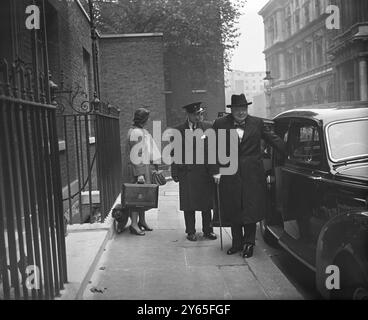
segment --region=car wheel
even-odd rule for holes
[[[362,271],[359,268],[357,264],[353,262],[352,258],[347,258],[345,255],[342,261],[342,259],[336,261],[335,265],[339,266],[340,272],[340,289],[332,291],[331,298],[335,300],[368,300],[368,283],[364,279]]]
[[[277,240],[267,227],[266,221],[264,220],[263,219],[260,223],[260,230],[262,237],[266,244],[272,247],[278,247],[278,242]]]

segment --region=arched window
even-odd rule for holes
[[[286,102],[288,107],[292,108],[295,107],[295,103],[294,98],[292,93],[288,93],[287,97],[287,101]]]
[[[321,104],[325,102],[325,96],[324,91],[319,85],[316,89],[316,93],[315,93],[318,104]]]
[[[272,45],[274,43],[275,37],[275,20],[272,16],[269,21],[268,32],[269,45]]]
[[[310,89],[306,89],[304,97],[304,100],[306,105],[310,105],[314,104],[314,98],[312,93]]]
[[[303,98],[301,93],[299,89],[298,89],[296,93],[296,95],[295,102],[298,107],[302,106],[303,104]]]
[[[292,20],[291,11],[290,7],[287,7],[286,12],[286,23],[287,35],[290,36],[291,36],[292,32]]]
[[[330,102],[335,102],[335,100],[334,87],[332,83],[330,83],[327,88],[327,101]]]

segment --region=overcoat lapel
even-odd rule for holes
[[[254,130],[253,122],[251,116],[248,115],[246,121],[244,133],[241,143],[242,144],[244,144],[247,140],[247,138],[251,135]]]

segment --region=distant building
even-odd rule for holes
[[[264,91],[264,82],[265,72],[261,71],[257,72],[248,72],[237,70],[233,70],[225,74],[225,84],[226,88],[225,90],[226,104],[229,105],[231,101],[231,96],[234,94],[239,94],[244,93],[248,100],[252,101],[254,96],[258,95]]]
[[[267,69],[271,71],[271,75],[274,79],[271,101],[271,113],[274,115],[280,112],[291,108],[334,100],[333,90],[334,86],[333,67],[326,54],[330,39],[325,24],[326,17],[324,13],[327,5],[327,0],[270,0],[259,13],[264,18],[265,32],[265,52]]]
[[[349,1],[333,0],[271,0],[263,7],[259,13],[264,19],[265,31],[265,52],[267,69],[271,71],[274,80],[271,99],[271,111],[272,115],[291,108],[307,105],[337,101],[367,100],[367,61],[368,15],[368,4],[366,0]],[[340,18],[342,25],[340,30],[329,30],[326,26],[327,15],[326,10],[329,4],[339,5],[340,13]]]
[[[254,96],[252,100],[253,104],[249,106],[248,111],[250,115],[263,118],[269,118],[269,116],[267,112],[267,99],[265,94],[264,92],[263,93],[259,93],[259,94]]]

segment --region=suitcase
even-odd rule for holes
[[[155,208],[158,208],[158,204],[159,186],[155,184],[131,184],[125,183],[122,187],[122,191],[121,200],[123,208],[137,208],[147,210]]]

